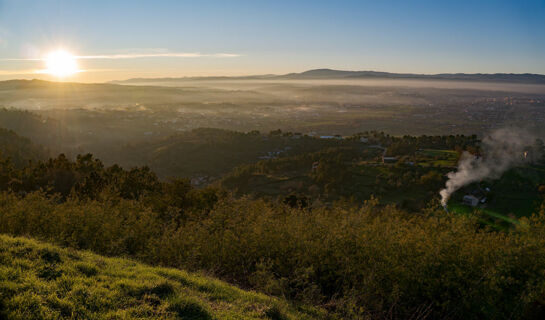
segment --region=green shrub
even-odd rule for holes
[[[56,252],[49,249],[44,249],[40,251],[40,255],[41,259],[48,263],[52,263],[53,264],[61,262],[60,255]]]
[[[88,277],[90,277],[94,276],[98,274],[98,270],[95,266],[88,263],[82,263],[77,263],[75,266],[78,271]]]
[[[522,218],[517,226],[505,231],[494,231],[482,226],[476,216],[448,214],[441,210],[428,209],[418,214],[409,214],[392,207],[380,207],[373,200],[360,207],[340,203],[332,208],[302,209],[245,198],[237,200],[227,198],[218,201],[213,209],[167,221],[141,201],[118,199],[109,201],[71,200],[60,203],[40,192],[21,198],[8,194],[0,194],[0,232],[22,235],[30,235],[75,248],[88,249],[107,255],[128,255],[150,263],[193,270],[204,270],[225,279],[268,293],[310,303],[327,305],[332,313],[344,318],[408,318],[413,317],[478,319],[487,318],[519,318],[541,313],[545,305],[545,208],[530,218]],[[138,298],[167,297],[171,294],[170,282],[150,282],[139,287],[132,284],[126,288],[128,294]],[[43,270],[43,277],[62,281],[64,276],[55,272],[54,254],[41,253],[42,260],[52,267]],[[13,246],[14,255],[24,257],[36,254]],[[176,310],[187,310],[183,301],[174,303]]]
[[[268,319],[275,320],[285,320],[287,319],[285,314],[281,307],[277,305],[273,305],[265,311],[265,315]]]
[[[156,295],[161,298],[164,298],[173,294],[174,292],[174,288],[170,283],[166,282],[162,282],[149,288],[146,293],[152,294]]]
[[[37,276],[40,278],[48,280],[54,280],[61,276],[62,275],[62,271],[58,270],[55,266],[47,265],[41,268],[38,272]]]
[[[208,320],[213,318],[207,309],[197,300],[184,297],[178,297],[172,300],[169,304],[168,310],[175,313],[179,317],[182,319],[193,320]]]

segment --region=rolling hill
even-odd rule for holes
[[[372,79],[376,78],[397,79],[444,80],[469,81],[481,81],[498,82],[521,83],[526,83],[545,84],[545,75],[535,74],[520,74],[506,73],[484,74],[449,73],[437,74],[422,74],[400,73],[395,73],[371,71],[347,71],[327,69],[316,69],[298,73],[293,73],[278,77],[280,78],[291,79],[351,79],[364,78]]]
[[[228,172],[239,165],[257,162],[261,159],[300,154],[306,152],[311,152],[344,143],[336,140],[297,136],[298,140],[291,136],[261,134],[257,132],[250,132],[246,133],[220,129],[206,128],[200,128],[170,136],[166,138],[144,143],[128,145],[116,154],[111,153],[108,162],[118,163],[128,167],[146,164],[162,177],[176,176],[183,177],[219,176]]]
[[[160,82],[164,83],[169,82],[205,80],[213,81],[222,80],[296,80],[337,79],[404,79],[435,80],[474,81],[517,83],[540,84],[545,84],[545,75],[525,73],[525,74],[504,73],[486,74],[479,73],[475,74],[457,73],[427,74],[396,73],[373,71],[351,71],[327,69],[315,69],[297,73],[291,73],[283,75],[263,75],[232,77],[194,77],[172,78],[152,78],[148,79],[138,78],[119,81],[112,81],[112,83],[127,84],[145,82]]]
[[[127,259],[107,258],[87,252],[61,248],[25,238],[15,238],[0,234],[0,319],[169,319],[190,319],[194,320],[219,319],[309,319],[322,318],[320,310],[312,308],[293,307],[283,300],[240,289],[215,279],[174,269],[147,266]]]
[[[9,158],[17,166],[22,166],[29,160],[42,160],[46,158],[48,154],[44,148],[35,144],[28,139],[20,136],[13,131],[2,128],[0,128],[0,158]]]

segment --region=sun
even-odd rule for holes
[[[80,71],[78,67],[77,60],[75,56],[68,52],[64,50],[56,50],[48,54],[45,59],[46,68],[44,71],[45,73],[61,78],[68,77]]]

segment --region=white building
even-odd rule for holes
[[[469,205],[473,207],[477,206],[479,203],[479,199],[476,197],[472,195],[465,195],[463,198],[463,203],[467,205]]]

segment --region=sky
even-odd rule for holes
[[[63,0],[0,0],[0,79],[26,78],[55,78],[43,72],[45,61],[40,60],[50,52],[61,48],[79,57],[77,61],[81,71],[66,80],[97,82],[138,77],[170,77],[224,75],[281,74],[319,68],[350,70],[369,70],[408,73],[545,73],[545,0],[481,1],[460,0],[456,1],[363,1],[299,1],[221,0],[178,1],[98,0],[91,1]]]

